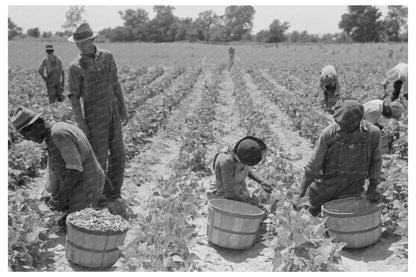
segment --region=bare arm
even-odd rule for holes
[[[84,117],[82,116],[82,112],[80,100],[78,96],[74,95],[70,95],[69,97],[71,101],[71,104],[76,122],[80,129],[82,129],[86,136],[89,137],[89,130]]]

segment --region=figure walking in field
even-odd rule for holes
[[[220,198],[224,198],[249,203],[255,205],[259,204],[259,196],[254,194],[251,196],[247,188],[246,179],[248,177],[259,183],[265,192],[270,193],[272,188],[270,184],[260,176],[251,171],[249,167],[258,164],[262,159],[266,152],[267,148],[263,141],[255,137],[247,136],[239,141],[233,148],[230,146],[226,147],[216,154],[214,159],[213,166],[215,173],[215,184],[212,184],[207,193],[207,199]]]
[[[407,101],[408,99],[408,64],[404,63],[398,63],[394,68],[390,70],[386,73],[386,77],[383,81],[382,84],[384,87],[385,94],[384,98],[390,95],[390,93],[387,89],[388,84],[391,83],[393,84],[393,92],[391,93],[391,97],[391,101],[396,101],[394,100],[398,99],[402,89],[403,87],[403,96]]]
[[[369,184],[366,192],[367,198],[371,201],[377,201],[379,198],[379,193],[375,190],[380,182],[380,177],[382,164],[380,144],[381,135],[379,130],[376,126],[365,120],[362,120],[364,115],[364,107],[358,101],[352,100],[345,100],[344,102],[337,104],[334,110],[334,116],[335,122],[323,130],[315,146],[311,159],[305,167],[305,172],[301,184],[300,193],[300,197],[307,196],[312,206],[310,210],[311,214],[318,215],[321,210],[321,205],[332,200],[350,197],[361,196],[365,184],[365,180],[369,177]]]
[[[98,48],[94,43],[95,34],[90,27],[88,23],[83,23],[78,27],[73,35],[69,40],[74,41],[81,54],[70,64],[68,76],[68,81],[69,95],[77,124],[82,129],[89,139],[98,161],[102,168],[106,173],[110,182],[106,182],[104,190],[104,195],[109,200],[121,197],[121,189],[124,178],[124,171],[126,159],[122,133],[122,123],[125,125],[128,121],[128,115],[123,93],[118,78],[116,65],[112,53],[106,50]],[[80,99],[81,97],[84,103],[84,117],[81,110]]]
[[[53,45],[46,45],[45,52],[46,50],[47,55],[42,61],[38,70],[39,74],[45,82],[50,104],[55,103],[55,101],[63,102],[64,98],[63,94],[65,81],[65,75],[61,59],[58,56],[54,55],[54,50]]]
[[[331,113],[332,113],[332,108],[336,102],[336,98],[339,96],[340,92],[340,87],[336,70],[334,66],[330,65],[326,65],[326,66],[322,68],[320,78],[320,88],[323,90],[324,94],[324,100],[326,109]]]
[[[229,71],[230,71],[234,63],[234,59],[235,51],[234,47],[231,45],[228,50],[229,58],[228,72]]]
[[[37,113],[24,107],[18,107],[13,114],[11,120],[15,128],[25,139],[33,141],[40,144],[46,142],[48,157],[48,177],[46,189],[52,196],[47,203],[51,210],[55,210],[69,213],[81,210],[91,206],[96,207],[103,194],[105,175],[95,156],[92,148],[86,136],[78,127],[64,122],[50,123],[44,121],[41,116],[41,113]]]

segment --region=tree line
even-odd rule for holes
[[[284,42],[391,42],[408,42],[408,8],[404,6],[388,6],[388,14],[383,18],[378,8],[374,6],[349,6],[346,12],[342,16],[338,25],[342,31],[334,34],[329,33],[321,35],[310,34],[306,31],[297,31],[287,32],[290,27],[290,22],[281,22],[278,18],[272,21],[268,29],[252,34],[253,22],[255,10],[252,6],[227,6],[223,15],[218,15],[211,10],[200,12],[197,18],[180,18],[174,15],[175,8],[172,6],[154,5],[155,18],[150,19],[148,12],[142,9],[119,11],[119,15],[124,22],[123,26],[104,29],[98,32],[98,40],[116,42],[131,42],[136,41],[149,42],[198,41],[215,43],[219,42],[242,41],[251,41],[271,43]],[[79,22],[83,21],[84,6],[71,6],[69,11],[65,14],[66,21],[62,27],[65,31],[53,33],[49,32],[41,32],[38,27],[27,29],[26,36],[49,38],[53,36],[70,36]],[[9,17],[9,40],[14,37],[22,35],[22,28],[13,23]]]

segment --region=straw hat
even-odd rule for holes
[[[93,32],[88,23],[83,23],[79,25],[71,37],[68,38],[68,41],[75,42],[80,42],[93,38],[97,35],[95,32]]]
[[[34,123],[42,114],[43,113],[36,113],[33,111],[22,106],[20,106],[14,111],[11,119],[12,123],[17,131],[19,132],[24,128]]]

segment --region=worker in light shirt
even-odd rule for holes
[[[398,63],[393,69],[389,70],[386,74],[386,78],[383,80],[382,84],[384,87],[385,92],[385,96],[389,95],[389,90],[387,90],[387,87],[389,83],[393,83],[393,91],[391,97],[391,101],[393,101],[399,98],[400,93],[403,87],[403,96],[407,101],[408,99],[408,64],[406,63]]]
[[[379,122],[381,116],[388,118],[392,118],[399,119],[403,111],[403,105],[396,100],[396,101],[391,102],[389,98],[383,100],[377,99],[369,101],[363,104],[364,108],[364,118],[362,119],[369,121],[377,126],[381,129],[383,129]]]
[[[326,66],[322,68],[320,78],[320,87],[324,92],[324,98],[326,109],[330,112],[332,112],[332,108],[336,102],[336,98],[339,96],[340,92],[340,87],[336,70],[334,66],[330,65],[326,65]]]

